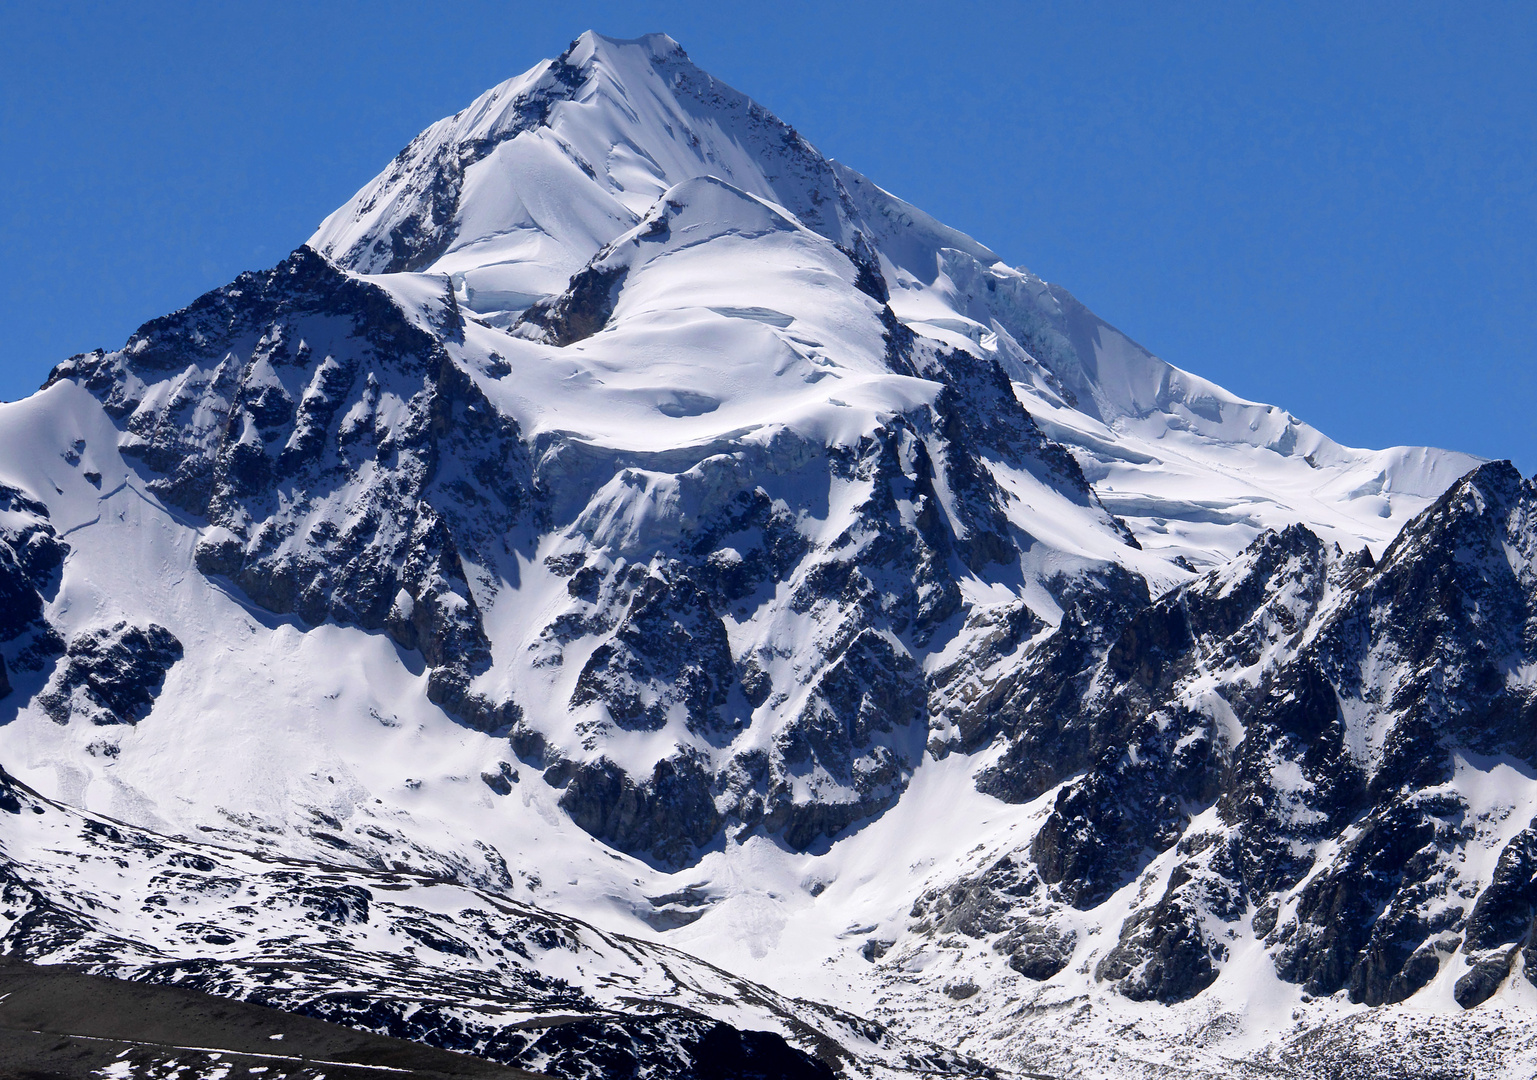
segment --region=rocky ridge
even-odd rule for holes
[[[1475,1009],[1513,978],[1537,984],[1528,960],[1534,908],[1531,837],[1520,802],[1498,788],[1531,765],[1535,691],[1525,673],[1532,664],[1537,487],[1503,461],[1476,469],[1409,525],[1379,560],[1329,547],[1301,525],[1261,536],[1238,560],[1150,602],[1135,594],[1104,619],[1073,619],[1027,663],[993,686],[987,726],[962,726],[962,748],[992,743],[994,762],[977,772],[978,787],[1008,802],[1037,802],[1039,823],[1026,845],[984,854],[975,871],[920,894],[903,933],[881,944],[880,962],[900,969],[934,948],[995,957],[1053,998],[1044,986],[1070,968],[1134,1001],[1185,1002],[1211,988],[1240,952],[1313,998],[1382,1006],[1408,1000],[1437,981],[1460,1008]],[[1455,1039],[1425,1073],[1455,1065]]]

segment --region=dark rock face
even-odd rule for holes
[[[976,940],[1005,930],[1012,926],[1010,898],[1018,902],[1038,894],[1041,888],[1039,877],[1028,864],[1021,865],[1005,855],[977,878],[961,879],[944,888],[927,891],[914,903],[910,916],[921,921],[917,927],[921,932],[942,934],[959,933]]]
[[[979,789],[1009,802],[1027,802],[1048,790],[1065,777],[1087,766],[1101,737],[1078,700],[1086,694],[1099,662],[1126,622],[1149,603],[1147,584],[1140,577],[1113,566],[1097,577],[1064,583],[1059,599],[1064,611],[1058,631],[972,701],[948,712],[960,734],[960,750],[979,750],[1007,731],[1003,758],[979,777]]]
[[[113,627],[80,634],[70,642],[65,656],[36,703],[57,723],[66,724],[75,716],[82,716],[97,724],[133,724],[147,716],[170,668],[184,655],[181,643],[165,628],[152,623],[143,628],[120,622]]]
[[[1426,804],[1425,800],[1406,800],[1377,808],[1348,839],[1346,848],[1328,872],[1313,879],[1299,894],[1297,922],[1283,926],[1274,935],[1278,974],[1319,995],[1348,987],[1352,1000],[1381,1005],[1389,999],[1389,983],[1403,972],[1411,955],[1435,933],[1454,927],[1461,909],[1432,916],[1424,909],[1444,895],[1446,882],[1432,880],[1439,870],[1436,849],[1453,850],[1453,836],[1434,811],[1448,817],[1461,806]]]
[[[717,834],[721,823],[710,793],[710,777],[698,760],[686,754],[658,762],[649,778],[638,784],[615,764],[603,758],[576,768],[559,801],[579,827],[626,850],[649,853],[665,865],[682,865]]]
[[[1464,929],[1464,951],[1471,969],[1456,982],[1453,996],[1466,1009],[1481,1003],[1496,991],[1521,953],[1531,966],[1537,958],[1533,932],[1537,914],[1537,820],[1517,834],[1502,851],[1489,886],[1479,895]],[[1527,966],[1528,978],[1532,979],[1535,967]]]
[[[961,352],[934,354],[914,351],[910,338],[898,343],[894,363],[944,386],[932,408],[892,419],[885,430],[829,457],[833,478],[867,484],[869,493],[856,510],[857,525],[808,555],[792,581],[791,608],[831,624],[804,706],[778,733],[766,783],[751,780],[760,763],[740,758],[727,781],[728,792],[747,791],[738,813],[744,822],[784,830],[788,841],[799,847],[886,807],[899,795],[924,748],[933,702],[947,700],[957,669],[934,681],[924,677],[918,657],[957,631],[963,612],[956,563],[978,570],[1017,557],[1020,543],[1002,512],[1007,498],[980,456],[989,454],[1030,470],[1090,505],[1094,499],[1070,455],[1043,437],[996,364]],[[806,799],[791,793],[808,785],[814,790],[823,783],[857,795]],[[1033,618],[1021,607],[1006,618],[1015,643]],[[950,494],[948,510],[941,510],[940,483]]]
[[[566,291],[554,297],[536,302],[518,319],[518,324],[538,328],[551,344],[564,347],[589,337],[601,330],[610,318],[627,273],[627,267],[590,265],[574,275]]]
[[[879,265],[879,257],[863,233],[858,233],[852,246],[838,245],[838,249],[848,258],[856,270],[855,287],[882,305],[889,304],[890,292]]]
[[[1475,903],[1465,930],[1465,942],[1469,949],[1489,949],[1522,941],[1528,936],[1537,907],[1537,820],[1514,837],[1501,853],[1491,883]]]
[[[36,672],[63,650],[63,642],[44,618],[44,603],[58,588],[59,572],[69,547],[59,539],[51,523],[47,508],[15,488],[0,484],[0,699],[11,693],[10,671]]]
[[[820,836],[831,836],[853,821],[884,808],[900,793],[922,747],[909,738],[904,741],[896,733],[921,729],[925,698],[921,675],[912,659],[874,631],[863,629],[819,675],[805,707],[775,739],[780,773],[769,786],[762,816],[769,829],[784,829],[789,844],[804,847]],[[798,799],[793,791],[796,777],[810,777],[813,789],[824,776],[854,789],[855,801],[824,798]]]
[[[829,1065],[790,1045],[779,1035],[769,1032],[742,1031],[705,1018],[664,1017],[604,1018],[584,1019],[547,1028],[518,1055],[519,1063],[540,1063],[541,1073],[572,1080],[605,1080],[610,1077],[664,1076],[690,1080],[831,1080],[836,1075]]]
[[[368,889],[354,885],[337,886],[314,886],[304,888],[299,895],[299,905],[310,910],[318,920],[341,925],[368,923],[369,919],[369,904],[374,896]]]
[[[1532,937],[1537,866],[1528,829],[1507,845],[1492,882],[1478,896],[1460,876],[1460,850],[1472,840],[1468,805],[1450,789],[1454,749],[1513,756],[1534,765],[1534,688],[1506,675],[1537,655],[1536,488],[1503,462],[1471,473],[1403,531],[1380,562],[1331,550],[1301,526],[1262,536],[1232,564],[1154,601],[1102,578],[1091,611],[1067,603],[1061,627],[975,702],[951,709],[964,748],[1002,739],[1003,753],[977,780],[983,790],[1013,802],[1032,799],[1063,783],[1027,854],[1043,886],[1040,896],[995,882],[966,884],[966,909],[985,911],[996,949],[1039,932],[1057,905],[1093,910],[1161,856],[1176,860],[1164,891],[1138,901],[1094,973],[1133,999],[1182,1000],[1211,985],[1246,912],[1271,951],[1279,975],[1320,996],[1345,990],[1352,1000],[1374,1005],[1403,1000],[1427,985],[1462,941],[1470,970],[1458,981],[1457,999],[1469,1007],[1494,993]],[[914,908],[915,930],[938,933],[926,911]]]
[[[602,700],[616,726],[630,730],[656,730],[664,725],[670,707],[681,708],[688,730],[709,735],[717,734],[720,710],[738,681],[724,624],[714,610],[710,595],[696,585],[683,568],[657,567],[634,584],[614,632],[590,656],[579,677],[570,703],[573,708]]]
[[[1507,958],[1491,958],[1474,963],[1468,971],[1457,980],[1454,987],[1454,999],[1464,1008],[1472,1008],[1481,1004],[1496,993],[1509,974],[1514,956]]]
[[[1028,919],[1022,919],[1015,922],[1005,935],[994,944],[995,950],[1008,955],[1008,967],[1029,979],[1043,981],[1061,972],[1070,961],[1078,940],[1076,932],[1070,931],[1065,932],[1048,922],[1033,922]]]
[[[260,606],[314,624],[331,619],[385,632],[403,647],[421,652],[433,669],[428,688],[432,699],[475,726],[500,727],[516,720],[516,708],[476,699],[466,687],[491,661],[476,592],[496,587],[487,577],[470,582],[465,557],[492,568],[509,555],[508,536],[531,511],[531,470],[516,425],[500,415],[432,335],[411,323],[380,289],[341,273],[312,251],[302,248],[272,271],[244,276],[173,315],[145,324],[119,353],[78,356],[55,369],[51,379],[72,378],[96,394],[127,433],[123,452],[138,458],[156,495],[209,523],[195,555],[202,573],[228,578]],[[146,387],[179,372],[174,393],[145,398]],[[458,310],[445,299],[440,332],[451,335]]]
[[[1199,912],[1167,896],[1152,907],[1139,912],[1123,925],[1120,940],[1095,969],[1096,978],[1116,983],[1120,992],[1132,1000],[1174,1002],[1188,999],[1215,981],[1218,971],[1213,953],[1199,925]]]
[[[498,771],[481,773],[481,779],[494,793],[504,796],[512,794],[513,786],[520,781],[520,773],[505,761],[500,763]]]
[[[43,590],[51,592],[68,546],[57,538],[51,525],[47,508],[14,488],[0,484],[0,641],[14,640],[43,618]]]
[[[693,1050],[698,1080],[833,1080],[835,1074],[828,1064],[792,1047],[780,1036],[771,1032],[739,1031],[721,1023],[708,1028]]]

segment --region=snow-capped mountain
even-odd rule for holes
[[[1382,1047],[1431,1046],[1420,1076],[1479,1052],[1501,1069],[1537,1054],[1531,1041],[1488,1034],[1529,1012],[1537,788],[1536,490],[1506,465],[1424,447],[1360,451],[1155,358],[1071,297],[819,153],[783,122],[693,65],[672,39],[588,35],[424,132],[290,257],[141,327],[122,349],[67,359],[38,394],[0,410],[0,762],[31,789],[0,835],[17,907],[6,948],[143,977],[181,979],[395,1032],[403,911],[378,890],[411,889],[421,911],[510,911],[601,940],[571,985],[587,1011],[616,1008],[607,986],[692,1016],[649,1037],[648,1075],[684,1075],[708,1025],[774,1032],[844,1072],[1042,1068],[1069,1076],[1363,1068]],[[501,930],[410,958],[411,986],[470,977],[479,1035],[568,1009]],[[237,886],[186,925],[129,915],[132,889],[180,902],[158,859],[195,850]],[[319,877],[375,897],[361,919],[334,920],[228,898]],[[322,946],[328,960],[270,994],[248,973]],[[73,883],[61,867],[113,862],[137,884]],[[593,1048],[561,1058],[506,1057],[572,1076],[592,1067]],[[70,931],[40,935],[20,909],[70,910]],[[140,854],[103,854],[101,828]],[[700,958],[663,962],[651,940]]]

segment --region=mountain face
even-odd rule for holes
[[[1414,1046],[1420,1077],[1468,1065],[1516,1070],[1537,1044],[1505,1033],[1537,1007],[1537,577],[1537,489],[1507,465],[1425,448],[1360,451],[1156,359],[1072,298],[832,160],[660,35],[625,42],[592,35],[425,131],[294,254],[138,329],[123,348],[69,358],[32,399],[0,407],[0,755],[6,951],[149,981],[176,982],[563,1075],[702,1076],[726,1059],[785,1076],[1044,1069],[1063,1075],[1362,1075]]]

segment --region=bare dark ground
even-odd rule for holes
[[[154,986],[88,975],[63,966],[39,966],[0,956],[0,1080],[84,1080],[89,1077],[133,1080],[177,1076],[182,1080],[204,1077],[215,1080],[416,1080],[537,1080],[540,1075],[453,1053],[177,987]]]

